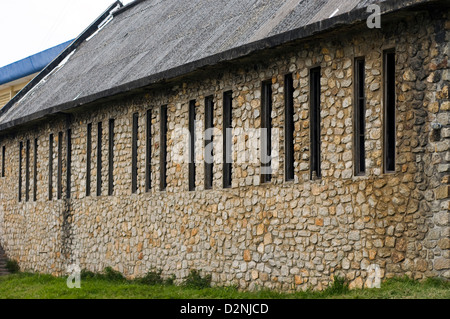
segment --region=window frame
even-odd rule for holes
[[[115,119],[111,118],[108,123],[108,196],[112,196],[114,193],[114,150],[115,128]]]
[[[321,114],[320,116],[321,108],[321,67],[319,66],[310,69],[310,78],[309,76],[310,84],[310,166],[311,164],[310,173],[310,178],[313,179],[314,171],[316,172],[316,178],[319,179],[322,177],[321,166]]]
[[[167,182],[167,144],[168,122],[168,106],[163,104],[160,108],[160,191],[166,191],[168,185]]]
[[[2,170],[1,177],[5,177],[5,166],[6,158],[5,160],[6,152],[6,147],[4,144],[2,147]]]
[[[35,138],[34,141],[34,149],[33,168],[33,201],[37,201],[37,178],[38,158],[38,138]]]
[[[53,200],[53,173],[54,175],[53,168],[53,164],[54,144],[54,135],[52,132],[49,136],[49,160],[48,167],[49,165],[48,184],[48,199],[49,201]]]
[[[214,169],[214,136],[212,133],[210,137],[205,135],[205,160],[204,164],[205,168],[205,179],[204,184],[205,182],[204,188],[207,190],[213,189]],[[214,95],[209,96],[205,97],[205,110],[204,114],[205,118],[205,133],[211,129],[214,129]],[[207,155],[206,153],[208,146],[213,148],[211,151],[212,159],[211,163],[207,163],[206,160]]]
[[[132,184],[131,188],[132,194],[133,194],[137,193],[138,189],[138,155],[139,123],[139,114],[140,113],[136,112],[132,115],[132,145],[131,174],[132,174],[131,179],[131,184]]]
[[[270,183],[272,180],[273,171],[272,173],[272,162],[270,158],[272,154],[272,119],[271,115],[273,107],[273,100],[272,79],[261,82],[261,87],[261,152],[261,159],[260,164],[261,170],[268,167],[271,173],[260,173],[261,179],[261,183]],[[269,158],[268,163],[263,163],[263,159],[266,155]]]
[[[22,168],[23,154],[22,156],[23,148],[23,141],[20,141],[19,144],[19,174],[18,178],[19,182],[18,187],[18,201],[21,202],[22,202]]]
[[[396,135],[397,131],[396,122],[397,108],[396,97],[396,53],[394,48],[383,50],[383,120],[383,172],[386,174],[391,174],[396,172],[397,149],[396,146],[397,139]],[[390,57],[394,59],[390,61]]]
[[[91,196],[91,176],[92,156],[92,123],[88,123],[87,125],[86,146],[86,196]]]
[[[71,190],[72,182],[71,184],[72,166],[72,131],[69,127],[66,131],[66,183],[66,197],[68,200],[71,196]]]
[[[365,57],[358,57],[354,59],[354,117],[353,121],[354,125],[354,167],[354,172],[355,176],[366,176],[366,158],[365,139],[366,135],[365,132],[366,94],[365,80],[366,76],[365,69]]]
[[[31,150],[30,140],[28,139],[26,140],[25,153],[25,200],[27,203],[30,199],[30,148]]]
[[[103,126],[101,121],[97,123],[97,157],[96,184],[97,188],[96,189],[96,195],[101,197],[102,193],[102,158],[103,130]]]
[[[223,178],[223,189],[232,188],[232,136],[231,132],[232,128],[232,121],[233,99],[233,92],[230,90],[223,93],[223,172],[222,170]]]
[[[146,192],[150,192],[152,188],[152,133],[152,110],[148,109],[146,113],[146,167],[145,172],[146,178],[145,182],[146,186],[146,188],[145,186]]]
[[[196,108],[195,103],[196,105],[196,100],[189,100],[189,109],[188,113],[189,118],[188,122],[189,136],[189,170],[188,175],[189,183],[188,187],[189,191],[195,191],[196,187],[196,169],[195,164],[196,166],[195,159],[195,136],[196,138],[195,130]]]
[[[58,151],[57,171],[57,198],[59,201],[62,197],[62,146],[63,132],[61,131],[59,132],[58,133],[58,146],[57,153]]]
[[[289,73],[284,76],[284,90],[285,114],[284,125],[285,159],[284,163],[285,173],[285,182],[293,181],[295,179],[295,175],[294,140],[294,116],[295,112],[294,107],[294,97],[293,74]]]

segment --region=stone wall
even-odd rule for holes
[[[6,146],[5,177],[0,178],[0,241],[10,258],[18,259],[21,269],[62,275],[72,263],[96,272],[109,265],[130,277],[142,276],[150,269],[162,269],[164,277],[175,274],[180,281],[194,268],[210,274],[216,285],[237,285],[244,289],[266,288],[288,290],[326,287],[336,275],[345,276],[354,288],[370,284],[370,276],[376,269],[383,279],[405,274],[417,279],[433,276],[450,277],[449,252],[449,151],[450,133],[448,52],[449,32],[448,12],[426,12],[383,23],[381,30],[369,30],[364,26],[283,47],[186,78],[170,82],[163,88],[101,104],[63,116],[59,115],[47,121],[3,137],[0,146]],[[186,137],[178,132],[188,126],[189,100],[196,99],[198,125],[204,122],[204,97],[214,95],[214,126],[221,132],[223,91],[233,90],[233,149],[232,188],[222,189],[222,166],[220,162],[214,164],[213,190],[205,190],[201,139],[196,142],[196,191],[188,192],[188,164],[176,160],[180,150],[177,146]],[[272,125],[280,133],[279,164],[270,183],[261,183],[259,161],[237,161],[244,148],[251,150],[255,147],[247,133],[261,127],[261,81],[272,80],[273,100]],[[397,160],[395,173],[383,174],[383,49],[396,49],[397,139]],[[353,176],[353,59],[362,56],[366,58],[366,176]],[[309,130],[309,68],[321,65],[321,123],[322,179],[310,181]],[[38,138],[37,201],[18,202],[19,142]],[[284,76],[287,72],[294,75],[295,180],[284,181],[284,146]],[[57,180],[58,132],[70,127],[72,132],[71,197],[66,199],[66,142],[62,151],[62,198],[58,200],[56,193]],[[160,153],[160,105],[168,105],[167,190],[159,191]],[[132,115],[139,112],[138,151],[138,192],[131,193],[131,157]],[[145,193],[145,161],[146,111],[152,109],[152,188]],[[108,197],[108,121],[115,118],[114,165],[114,194]],[[96,196],[97,168],[97,124],[103,121],[102,166],[102,195]],[[86,196],[86,132],[88,123],[92,123],[91,196]],[[54,134],[53,157],[53,200],[48,200],[49,150],[49,134]],[[222,159],[222,136],[214,134],[215,160]],[[25,190],[25,147],[22,165],[22,189]],[[442,129],[432,130],[434,122],[442,124]],[[32,143],[30,163],[34,161]]]

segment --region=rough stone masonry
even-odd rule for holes
[[[309,288],[323,289],[337,276],[343,276],[355,287],[371,286],[374,272],[383,279],[405,275],[418,279],[434,276],[450,279],[449,203],[450,175],[450,113],[448,60],[450,31],[449,11],[416,12],[383,22],[383,29],[371,30],[364,26],[355,26],[345,31],[323,34],[234,61],[226,65],[171,81],[161,88],[113,99],[91,108],[58,115],[43,123],[31,124],[1,138],[0,148],[4,147],[4,175],[0,179],[0,240],[9,258],[17,260],[23,270],[64,275],[69,265],[76,264],[85,269],[99,272],[109,265],[132,279],[151,270],[161,269],[163,276],[175,275],[181,281],[193,268],[210,275],[215,285],[234,285],[251,290],[260,287],[290,291]],[[231,90],[233,99],[232,127],[235,132],[261,128],[261,84],[269,79],[272,84],[272,128],[280,132],[279,155],[280,164],[269,183],[261,183],[260,163],[236,161],[242,142],[237,135],[233,142],[232,187],[223,189],[222,165],[217,161],[213,166],[213,188],[205,190],[204,161],[196,160],[195,191],[188,191],[189,164],[174,161],[179,129],[188,127],[189,101],[196,100],[196,121],[204,123],[205,97],[214,96],[214,127],[221,133],[223,122],[223,92]],[[384,111],[383,50],[395,48],[396,137],[395,173],[383,173]],[[354,60],[364,56],[366,102],[365,123],[366,173],[362,176],[354,175]],[[321,178],[310,180],[310,68],[321,66],[320,101]],[[294,181],[284,181],[284,75],[292,72],[294,91]],[[167,189],[160,191],[160,113],[162,105],[167,105]],[[133,115],[139,113],[137,137],[137,191],[132,194],[132,139]],[[146,114],[151,110],[151,189],[146,193]],[[109,143],[108,122],[114,118],[113,169],[113,191],[109,196],[108,181]],[[87,197],[87,126],[91,123],[90,195]],[[222,136],[213,136],[215,161],[222,157]],[[71,132],[70,170],[68,175],[67,129]],[[67,176],[71,178],[70,198],[66,197]],[[203,142],[197,141],[196,152],[201,154]],[[52,159],[49,163],[51,134],[53,134]],[[100,194],[96,195],[98,178],[102,185]],[[19,181],[23,199],[18,200]],[[101,162],[101,176],[96,176]]]

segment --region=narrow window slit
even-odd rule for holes
[[[194,191],[195,189],[195,122],[196,112],[195,107],[196,101],[192,99],[189,103],[189,132],[190,136],[189,137],[190,141],[189,146],[189,191]]]
[[[212,189],[213,185],[213,165],[214,161],[213,146],[214,110],[214,105],[213,96],[205,97],[205,189]]]
[[[109,132],[108,163],[108,194],[109,196],[113,195],[114,191],[114,137],[115,139],[114,132],[115,123],[114,119],[110,119],[109,122]]]
[[[160,113],[160,190],[162,191],[166,190],[167,186],[167,105],[163,105],[165,106],[161,106]]]
[[[395,83],[395,53],[392,49],[384,52],[384,100],[385,104],[384,109],[384,169],[385,173],[390,173],[395,172],[396,156],[396,106]]]
[[[23,148],[23,142],[20,142],[19,145],[19,172],[18,197],[18,201],[21,202],[22,200],[22,160],[23,154],[22,156]]]
[[[132,177],[132,193],[136,193],[138,188],[138,181],[137,183],[138,175],[138,168],[137,164],[138,150],[138,128],[139,130],[138,124],[139,116],[138,112],[133,114],[132,123]]]
[[[102,192],[102,134],[103,136],[102,122],[98,122],[97,127],[97,174],[96,172],[97,178],[97,196],[101,196]]]
[[[261,182],[264,183],[272,181],[271,154],[272,156],[272,141],[271,137],[272,129],[272,121],[271,117],[272,109],[272,84],[271,80],[262,83],[261,102]]]
[[[72,162],[72,131],[71,129],[67,129],[66,134],[66,167],[67,165],[66,172],[66,198],[70,199],[71,195],[71,180],[72,168],[71,170]]]
[[[92,123],[87,124],[87,139],[86,144],[87,142],[86,149],[86,196],[90,196],[91,194],[91,171],[92,151]]]
[[[4,145],[2,148],[2,173],[1,177],[5,177],[5,162],[6,148]]]
[[[34,154],[33,161],[34,159],[33,168],[33,201],[37,201],[37,182],[38,157],[38,138],[34,139]]]
[[[294,180],[294,96],[293,79],[292,74],[286,74],[284,83],[285,87],[284,89],[285,93],[285,180],[290,181]]]
[[[321,78],[321,68],[317,67],[310,70],[310,139],[311,173],[311,179],[313,180],[321,177],[321,151],[320,149],[321,145],[320,136],[321,138],[320,118],[320,114],[321,104],[320,106],[321,88],[320,80]]]
[[[50,134],[49,139],[49,161],[48,165],[49,169],[48,180],[48,199],[51,200],[53,199],[53,155],[54,135],[52,134]]]
[[[232,91],[228,91],[223,94],[223,188],[230,188],[232,185],[232,122]]]
[[[26,157],[25,162],[26,160],[25,169],[25,201],[27,201],[28,202],[30,198],[30,140],[27,140],[26,143]]]
[[[151,187],[152,181],[152,168],[151,164],[152,154],[152,135],[151,131],[152,127],[152,113],[150,109],[148,109],[146,115],[146,174],[146,192],[149,192],[151,190],[152,186]]]
[[[59,131],[58,136],[58,153],[57,172],[57,200],[61,199],[62,195],[62,147],[63,133]]]
[[[354,143],[355,165],[355,175],[364,175],[366,170],[365,165],[365,95],[365,62],[364,58],[357,58],[355,61],[355,87],[354,85],[355,93],[354,118]]]

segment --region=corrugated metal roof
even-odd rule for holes
[[[95,35],[77,46],[76,51],[64,65],[56,69],[18,101],[9,105],[8,111],[0,116],[0,129],[16,125],[20,120],[26,121],[56,110],[58,106],[72,107],[76,101],[77,105],[118,92],[119,88],[126,90],[155,81],[158,75],[163,78],[171,75],[183,65],[185,73],[193,70],[201,60],[205,64],[215,63],[219,60],[237,56],[253,49],[260,49],[273,45],[274,41],[264,42],[268,37],[280,36],[282,41],[286,42],[292,37],[299,37],[326,27],[325,20],[332,20],[339,24],[354,18],[350,13],[356,8],[362,8],[375,1],[365,0],[195,0],[188,1],[169,0],[144,0],[123,8]],[[426,2],[426,0],[413,0],[409,1],[387,1],[399,6],[409,3]],[[240,48],[245,48],[238,54],[229,54],[225,57],[224,52],[231,52]],[[316,29],[298,29],[310,25],[316,21]],[[328,19],[332,13],[336,15],[333,19]]]

